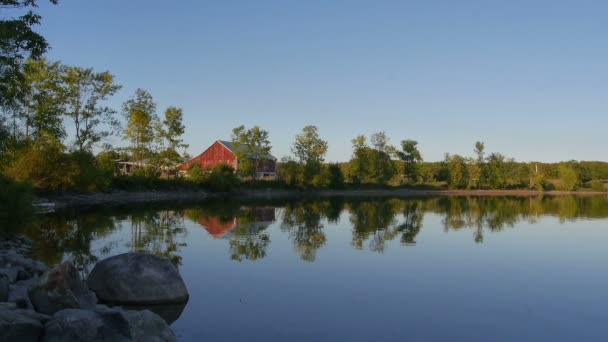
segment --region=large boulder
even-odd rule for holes
[[[40,321],[18,311],[9,309],[3,306],[0,306],[0,341],[21,341],[25,342],[32,341],[38,341],[43,332],[43,326]]]
[[[95,307],[97,300],[94,293],[92,293],[81,279],[78,271],[71,262],[67,261],[52,268],[42,275],[36,285],[29,289],[29,298],[37,311],[49,315],[61,310],[70,308],[81,309],[91,309]]]
[[[94,291],[100,300],[108,303],[119,304],[144,305],[178,303],[182,303],[188,300],[189,294],[183,280],[177,270],[169,260],[150,254],[127,253],[114,256],[97,263],[89,275],[87,282],[90,289]]]
[[[102,305],[93,310],[68,309],[57,312],[45,325],[44,342],[64,341],[68,342],[87,341],[110,341],[114,342],[133,341],[175,341],[176,337],[163,319],[147,310],[141,311],[130,311],[117,308],[109,308]]]

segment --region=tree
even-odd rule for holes
[[[33,27],[40,24],[41,16],[33,12],[31,9],[37,7],[37,0],[0,0],[0,8],[5,9],[20,9],[31,8],[25,14],[17,18],[13,17],[0,20],[0,107],[10,106],[19,100],[19,96],[22,92],[18,90],[19,86],[23,80],[23,75],[21,67],[22,63],[28,58],[38,59],[48,50],[48,44],[44,37],[34,31]],[[53,4],[57,4],[59,0],[48,0]]]
[[[487,158],[487,163],[485,168],[486,174],[486,180],[490,187],[494,189],[502,189],[506,186],[505,167],[506,157],[499,153],[491,153]]]
[[[232,136],[232,140],[233,150],[239,161],[238,170],[242,173],[251,176],[252,180],[255,180],[257,171],[260,167],[262,161],[267,158],[271,148],[269,137],[269,133],[257,126],[250,129],[246,129],[245,126],[240,126],[233,129]]]
[[[464,188],[467,184],[468,180],[466,172],[466,163],[465,158],[459,155],[452,155],[446,154],[446,161],[448,169],[449,174],[448,183],[449,188],[456,189]]]
[[[151,145],[155,138],[154,123],[159,120],[156,114],[156,106],[151,95],[146,91],[141,89],[137,89],[134,97],[126,101],[123,105],[123,111],[127,124],[125,131],[125,137],[131,141],[134,160],[141,162],[149,153],[151,149]]]
[[[183,144],[181,137],[185,131],[185,127],[183,124],[183,113],[181,108],[171,106],[165,111],[164,115],[162,135],[167,140],[168,144],[167,148],[164,150],[163,157],[173,163],[178,163],[181,161],[181,157],[178,151],[178,148],[185,148],[189,145]]]
[[[475,148],[474,152],[476,153],[477,157],[477,163],[480,165],[482,165],[484,161],[484,150],[485,146],[483,142],[479,141],[478,140],[475,144]]]
[[[372,160],[374,181],[379,184],[385,184],[395,175],[396,171],[390,156],[395,152],[395,148],[389,144],[389,139],[384,132],[379,132],[371,135],[370,140],[373,147]]]
[[[318,133],[318,130],[316,126],[309,125],[304,127],[301,134],[296,135],[294,144],[291,150],[301,163],[317,162],[322,163],[328,148],[328,144],[327,141],[321,139]]]
[[[80,152],[91,151],[92,146],[113,133],[119,128],[119,122],[115,117],[116,111],[108,107],[100,106],[99,102],[105,100],[116,93],[122,86],[114,84],[114,77],[107,71],[99,73],[95,73],[92,68],[68,67],[62,67],[61,75],[64,99],[66,106],[65,115],[71,119],[74,125],[75,133],[75,144]]]
[[[578,184],[578,177],[574,168],[570,165],[566,163],[559,163],[558,170],[560,182],[559,189],[567,191],[571,191],[575,190]]]
[[[402,140],[401,142],[402,150],[397,152],[398,157],[404,162],[404,175],[409,181],[416,182],[419,177],[419,165],[423,160],[420,152],[417,147],[417,141],[411,140]]]
[[[479,187],[482,172],[480,164],[475,160],[471,158],[467,158],[466,160],[468,179],[467,189],[474,189]]]
[[[48,62],[44,59],[36,60],[29,59],[24,66],[24,76],[25,84],[24,95],[22,101],[24,109],[25,128],[26,126],[25,136],[37,140],[44,134],[50,135],[55,139],[61,141],[66,135],[62,117],[65,111],[64,104],[64,96],[61,86],[61,66],[59,62]]]
[[[543,185],[544,181],[544,173],[541,171],[539,171],[538,164],[536,163],[535,162],[533,167],[531,163],[530,165],[530,171],[529,169],[530,177],[530,189],[534,189],[538,191],[542,191],[544,187]]]
[[[351,140],[353,148],[353,155],[349,163],[350,175],[351,180],[354,183],[359,183],[365,181],[368,176],[369,172],[369,161],[368,156],[369,148],[366,141],[366,137],[364,135],[360,135]]]

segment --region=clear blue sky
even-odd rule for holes
[[[43,23],[39,30],[53,46],[48,58],[69,64],[111,71],[125,88],[109,103],[117,109],[139,86],[151,92],[158,104],[160,114],[169,104],[183,108],[190,154],[196,155],[216,139],[229,139],[232,127],[258,125],[269,131],[274,153],[278,158],[289,154],[294,135],[308,124],[318,125],[321,135],[329,141],[328,161],[347,161],[351,155],[350,140],[357,135],[385,130],[395,145],[404,138],[417,139],[426,161],[442,160],[444,152],[472,155],[475,140],[485,141],[487,152],[500,152],[521,161],[608,160],[608,1],[324,1],[187,1],[61,0],[58,6],[41,5]]]

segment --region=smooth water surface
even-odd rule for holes
[[[449,197],[418,199],[331,199],[296,201],[214,202],[188,206],[106,209],[83,212],[64,212],[43,217],[25,233],[35,240],[36,256],[50,265],[68,259],[77,264],[84,278],[97,260],[128,251],[146,251],[170,258],[179,269],[190,292],[190,301],[177,311],[172,327],[181,341],[608,341],[608,196],[541,198]]]

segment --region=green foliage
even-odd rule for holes
[[[24,227],[32,218],[34,211],[32,205],[31,187],[26,183],[19,183],[12,180],[1,174],[0,175],[0,235],[5,237]]]
[[[213,191],[225,192],[230,191],[236,187],[239,183],[239,181],[235,174],[234,169],[230,166],[226,164],[217,164],[212,170],[207,180],[207,187]]]
[[[539,191],[543,191],[546,187],[545,180],[545,176],[543,172],[539,169],[537,164],[530,164],[530,171],[529,169],[530,177],[530,188]]]
[[[401,143],[402,150],[397,152],[398,157],[403,161],[404,165],[404,169],[403,173],[406,179],[407,179],[411,182],[417,182],[420,176],[420,164],[423,160],[420,152],[417,147],[418,142],[413,140],[402,140]]]
[[[300,170],[300,164],[295,161],[286,159],[277,166],[277,174],[278,178],[284,182],[287,187],[294,188],[298,187],[298,182]]]
[[[206,180],[206,175],[204,171],[202,169],[200,164],[198,163],[194,163],[189,166],[187,173],[188,177],[188,178],[194,182],[199,183],[201,183]]]
[[[48,62],[44,59],[36,60],[29,59],[24,66],[24,73],[25,87],[23,90],[24,96],[22,100],[23,108],[23,113],[26,129],[25,135],[35,140],[40,139],[43,134],[47,134],[58,140],[63,139],[66,134],[63,122],[64,98],[63,91],[61,87],[61,66],[59,62]]]
[[[114,83],[114,77],[107,71],[99,73],[95,73],[92,68],[87,68],[64,66],[60,72],[63,101],[65,105],[65,115],[72,120],[74,127],[75,144],[80,152],[91,151],[93,145],[112,134],[119,128],[119,121],[115,118],[116,110],[98,104],[113,95],[122,87]]]
[[[361,135],[355,138],[351,141],[353,146],[353,154],[350,163],[349,177],[352,183],[356,184],[361,183],[374,183],[384,185],[388,183],[397,173],[397,169],[390,156],[395,152],[394,147],[389,144],[388,138],[384,132],[380,132],[371,135],[370,140],[372,143],[372,147],[368,146],[365,136]]]
[[[574,168],[570,165],[565,163],[561,163],[558,167],[558,172],[560,181],[559,188],[560,190],[571,191],[575,190],[578,185],[578,177]]]
[[[333,163],[327,165],[325,169],[327,173],[327,187],[331,189],[342,189],[344,186],[344,175],[341,168],[339,164]]]
[[[448,170],[449,176],[448,181],[448,185],[450,189],[461,189],[466,187],[468,183],[467,167],[466,160],[462,156],[456,155],[446,155],[446,162]]]
[[[588,187],[594,191],[596,191],[603,192],[608,191],[608,185],[598,180],[593,180],[588,183]]]
[[[304,127],[301,134],[296,135],[294,144],[292,150],[295,156],[299,159],[300,163],[311,163],[309,162],[321,163],[324,161],[324,157],[327,151],[328,147],[327,141],[321,139],[318,134],[318,130],[316,126],[309,126]]]
[[[488,156],[486,165],[485,170],[485,178],[488,185],[493,189],[504,189],[506,185],[505,172],[505,158],[502,154],[498,153],[493,153]]]
[[[137,89],[134,97],[126,101],[123,105],[123,113],[127,125],[124,132],[126,138],[130,140],[132,145],[131,148],[136,161],[144,160],[150,154],[152,147],[151,145],[156,138],[154,128],[158,118],[156,114],[156,106],[151,95],[146,91],[142,89]]]
[[[265,159],[270,152],[271,148],[268,132],[255,125],[252,129],[246,129],[245,126],[240,126],[233,129],[232,136],[232,140],[233,150],[239,160],[238,172],[246,176],[250,176],[254,181],[256,178],[256,173],[259,168],[260,162]]]
[[[471,158],[466,158],[468,180],[467,189],[478,189],[479,187],[482,173],[482,169],[480,164],[475,160]]]
[[[163,161],[162,166],[171,166],[181,162],[182,158],[177,150],[180,148],[185,148],[189,145],[183,144],[183,140],[181,137],[185,131],[185,127],[183,124],[183,113],[181,108],[171,106],[165,111],[164,115],[163,126],[160,130],[160,136],[168,141],[167,147],[161,152],[160,156]]]
[[[29,182],[37,189],[54,191],[70,189],[73,185],[73,165],[68,155],[64,153],[65,147],[54,137],[48,134],[43,133],[34,143],[25,147],[17,152],[17,157],[9,167],[5,170],[5,174],[17,181],[22,182]]]
[[[19,17],[9,17],[4,14],[0,23],[0,107],[4,108],[12,106],[19,101],[23,92],[21,88],[24,78],[21,66],[22,61],[28,58],[38,59],[48,50],[48,44],[44,37],[34,31],[33,27],[40,24],[41,16],[29,10]],[[18,9],[33,8],[37,7],[37,0],[0,0],[0,6],[4,9]],[[57,4],[58,0],[49,0],[53,4]]]

